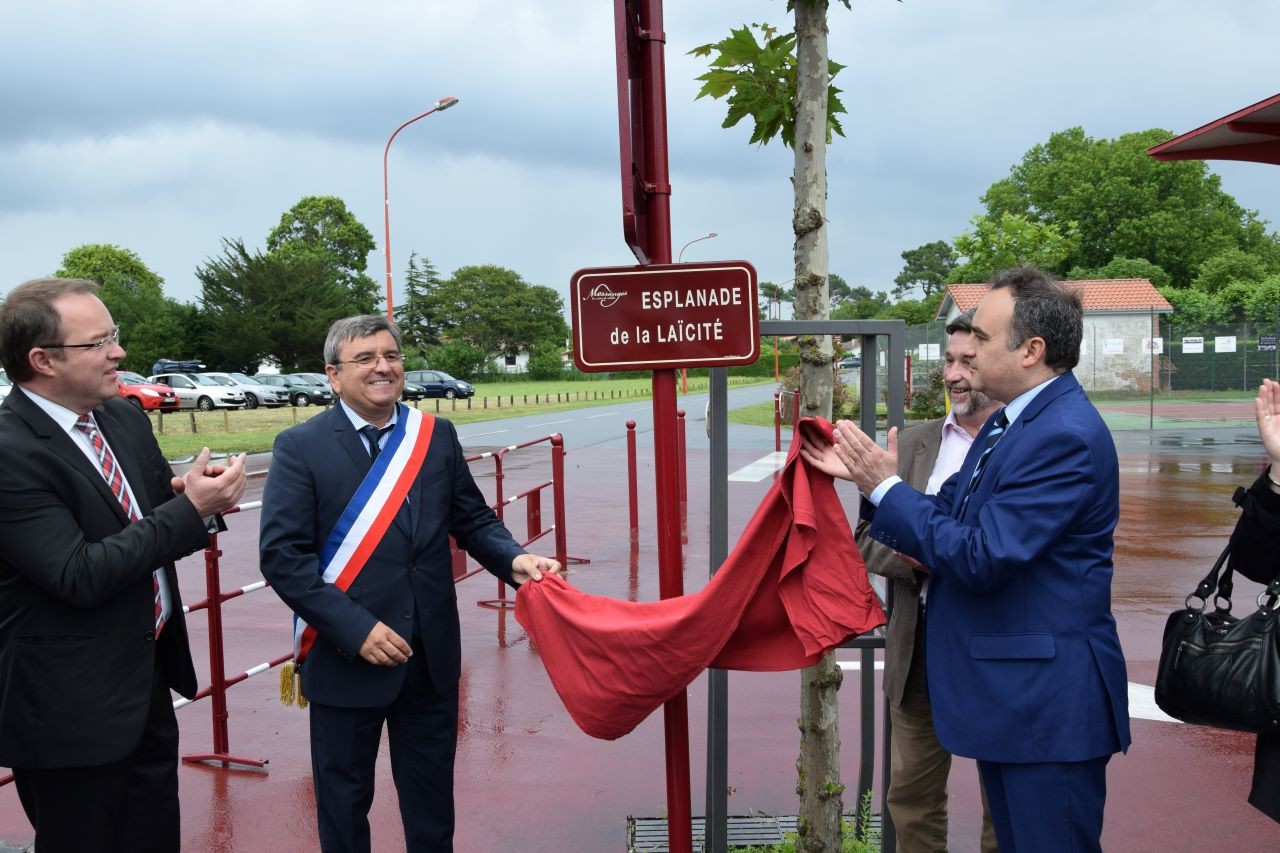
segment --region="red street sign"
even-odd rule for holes
[[[759,354],[757,271],[744,261],[583,269],[572,276],[569,292],[573,330],[573,352],[575,364],[585,372],[731,366],[755,363]]]

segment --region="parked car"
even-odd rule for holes
[[[245,408],[254,409],[261,405],[267,407],[281,407],[290,404],[288,391],[282,388],[265,385],[241,373],[229,372],[206,372],[199,375],[210,377],[221,384],[239,389],[245,396]]]
[[[3,370],[0,370],[0,400],[3,400],[8,394],[12,386],[12,382],[8,378],[6,374]]]
[[[457,379],[442,371],[430,370],[412,370],[405,373],[406,380],[425,387],[427,398],[468,398],[474,395],[476,389],[469,383]]]
[[[205,411],[209,411],[219,407],[230,408],[242,408],[245,404],[245,398],[242,392],[236,388],[224,385],[211,378],[198,374],[176,373],[166,373],[147,378],[149,382],[170,387],[175,391],[179,399],[179,407],[185,409],[193,408]]]
[[[254,380],[268,386],[286,389],[291,404],[298,407],[310,406],[313,402],[327,404],[333,401],[333,394],[331,388],[326,385],[323,389],[318,389],[313,383],[290,374],[268,374],[260,373],[253,376]]]
[[[322,405],[327,405],[334,402],[335,398],[330,381],[325,373],[304,372],[291,374],[296,378],[308,383],[316,390],[312,398],[315,403]]]
[[[152,365],[152,374],[156,375],[168,373],[191,373],[203,370],[205,365],[197,360],[180,360],[160,359]]]
[[[117,373],[118,396],[127,399],[144,411],[174,411],[179,408],[180,402],[175,390],[163,384],[151,383],[145,378],[137,374],[122,371]]]
[[[427,396],[426,388],[416,383],[405,380],[404,386],[401,399],[405,401],[414,401],[422,399]]]
[[[843,358],[839,363],[838,366],[840,370],[850,370],[859,368],[861,364],[860,356],[856,355]]]

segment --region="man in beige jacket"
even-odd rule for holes
[[[886,802],[897,834],[898,849],[904,853],[944,853],[947,849],[948,815],[947,783],[952,757],[938,742],[934,729],[927,687],[921,613],[927,602],[927,573],[917,570],[914,562],[861,533],[857,538],[869,570],[890,579],[894,589],[893,607],[887,632],[883,686],[890,703],[891,737],[891,781]],[[951,412],[944,418],[928,421],[901,432],[898,443],[899,474],[910,486],[929,494],[935,493],[946,479],[958,470],[973,440],[987,419],[1003,404],[971,389],[967,354],[972,348],[972,312],[967,312],[948,325],[943,378],[951,400]],[[982,853],[995,853],[997,847],[987,805],[983,797]]]

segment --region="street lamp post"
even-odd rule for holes
[[[383,168],[384,184],[384,247],[386,278],[386,290],[387,316],[389,320],[393,320],[392,268],[390,242],[388,176],[387,162],[390,145],[399,132],[409,125],[433,113],[445,110],[457,104],[459,99],[451,95],[440,99],[428,110],[403,123],[390,135],[384,148]]]
[[[696,238],[683,245],[678,254],[677,263],[681,263],[682,261],[683,252],[692,244],[701,241],[717,237],[719,233],[712,231],[704,235]]]
[[[794,277],[783,282],[773,284],[773,290],[772,309],[771,314],[775,315],[770,318],[780,320],[780,311],[779,290],[780,286],[795,281]],[[775,334],[774,339],[775,361],[775,385],[780,381],[779,372],[779,338]]]
[[[693,239],[682,246],[677,257],[677,263],[681,263],[684,251],[692,244],[701,241],[717,237],[719,233],[712,231],[704,235]],[[681,393],[687,394],[687,368],[681,368],[681,385],[682,383]]]

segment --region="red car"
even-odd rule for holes
[[[158,410],[165,411],[176,411],[179,407],[179,400],[174,390],[166,386],[148,383],[145,378],[135,373],[120,370],[117,375],[118,396],[128,399],[144,411]]]

